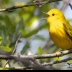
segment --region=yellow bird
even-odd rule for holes
[[[60,10],[56,9],[51,9],[50,11],[46,13],[48,16],[46,19],[49,24],[49,33],[51,38],[55,44],[63,50],[69,49],[72,48],[72,27],[67,20],[66,20],[64,15]]]

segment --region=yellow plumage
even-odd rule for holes
[[[48,16],[47,21],[49,24],[49,33],[51,38],[55,44],[63,50],[72,48],[72,27],[69,23],[65,18],[64,15],[60,10],[56,9],[51,9],[48,13],[47,11]]]

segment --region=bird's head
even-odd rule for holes
[[[60,19],[65,18],[64,15],[60,10],[56,9],[51,9],[50,11],[46,13],[48,16],[46,19],[48,23],[50,23],[56,21]]]

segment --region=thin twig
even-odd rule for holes
[[[52,66],[52,65],[64,62],[68,62],[66,61],[72,60],[72,57],[70,57],[59,61],[58,60],[53,62],[48,63],[44,63],[41,65],[45,66],[49,66],[48,65]]]
[[[34,67],[12,67],[8,69],[11,70],[23,70],[28,69],[32,69]]]
[[[30,60],[35,64],[30,65],[32,66],[36,69],[46,70],[46,68],[40,63],[35,59],[34,60]]]
[[[18,42],[21,36],[21,34],[20,34],[16,42],[15,47],[11,55],[13,55],[15,52],[16,51]],[[9,59],[8,59],[3,67],[4,68],[7,64],[9,61]]]
[[[20,34],[16,42],[15,47],[11,55],[13,55],[15,52],[16,51],[18,42],[21,36],[21,34]]]
[[[38,66],[34,66],[30,65],[32,66],[20,67],[10,67],[9,70],[21,70],[32,69],[38,69],[36,70],[40,69],[38,70],[44,70],[45,68],[45,70],[47,69],[42,66],[41,68]],[[42,67],[43,67],[43,68],[42,69]]]
[[[11,12],[15,9],[26,7],[32,6],[41,5],[47,4],[52,2],[61,1],[63,0],[47,0],[49,1],[35,3],[28,4],[21,6],[15,6],[8,8],[4,9],[0,9],[0,12],[5,12],[3,11]]]
[[[72,5],[69,3],[70,8],[72,9]]]

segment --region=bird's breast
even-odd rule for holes
[[[62,23],[61,25],[56,25],[50,26],[49,31],[50,36],[54,43],[59,47],[63,49],[64,49],[64,48],[69,49],[69,44],[71,46],[72,41],[71,41],[65,31],[63,25],[62,27]],[[66,48],[66,47],[67,47],[68,48]]]

